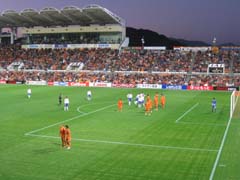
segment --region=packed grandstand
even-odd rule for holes
[[[1,34],[1,42],[8,42],[3,39],[9,37],[9,43],[1,43],[0,54],[0,84],[10,83],[15,84],[23,83],[41,85],[78,86],[124,87],[161,88],[208,90],[214,89],[221,90],[228,90],[237,89],[240,85],[240,47],[234,47],[212,47],[176,47],[173,49],[167,49],[164,47],[128,47],[128,39],[126,36],[125,22],[118,16],[106,9],[96,5],[91,5],[82,9],[75,7],[66,7],[61,10],[53,8],[45,8],[39,12],[32,9],[26,9],[19,13],[14,11],[6,11],[0,17],[0,28],[11,28],[10,35]],[[18,33],[20,28],[22,36],[21,41],[15,41]]]

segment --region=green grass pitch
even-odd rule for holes
[[[224,136],[229,119],[230,102],[230,92],[171,91],[161,90],[131,89],[91,88],[32,86],[32,97],[27,99],[27,85],[1,85],[0,90],[0,179],[7,180],[96,180],[162,180],[167,179],[182,180],[209,179],[211,174],[214,174],[213,179],[231,180],[240,179],[240,142],[240,118],[232,119],[226,138]],[[135,97],[137,93],[142,92],[149,94],[153,97],[156,91],[165,94],[167,102],[165,110],[153,111],[151,116],[144,116],[144,110],[138,108],[133,105],[128,107],[126,95],[131,91]],[[60,146],[59,129],[60,124],[68,124],[72,133],[72,148],[68,150]],[[63,106],[58,106],[58,98],[59,92],[70,98],[70,109],[67,113],[63,111]],[[217,113],[211,113],[211,101],[214,96],[217,100]],[[124,100],[123,112],[117,112],[117,102],[120,97]],[[87,101],[86,93],[90,88],[94,97],[91,101]],[[225,139],[215,170],[213,170],[223,139]]]

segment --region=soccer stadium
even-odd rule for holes
[[[7,180],[96,180],[194,180],[198,179],[235,180],[240,179],[239,165],[240,157],[239,153],[240,145],[240,102],[238,102],[240,81],[240,47],[219,47],[215,45],[207,47],[188,47],[178,46],[171,49],[164,47],[147,47],[143,45],[138,47],[129,47],[129,39],[126,35],[126,25],[124,19],[107,9],[98,5],[90,5],[83,8],[72,6],[68,6],[61,9],[51,8],[45,8],[39,11],[29,8],[21,11],[7,10],[0,14],[0,29],[8,28],[7,32],[1,31],[0,38],[0,94],[1,116],[0,179]],[[22,38],[17,38],[20,33]]]

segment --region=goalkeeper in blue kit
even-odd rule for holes
[[[215,98],[213,98],[212,101],[212,112],[216,112],[216,110],[217,106],[216,108],[217,102]]]

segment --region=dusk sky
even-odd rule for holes
[[[218,43],[222,43],[231,42],[240,44],[240,0],[183,0],[6,0],[0,0],[0,11],[3,12],[4,10],[11,9],[19,12],[24,9],[29,8],[40,10],[45,7],[55,7],[59,9],[64,8],[62,7],[73,5],[81,8],[91,4],[97,4],[106,8],[113,12],[124,19],[125,19],[127,26],[138,28],[149,29],[165,35],[169,37],[182,38],[189,40],[198,40],[210,43],[215,36]]]

